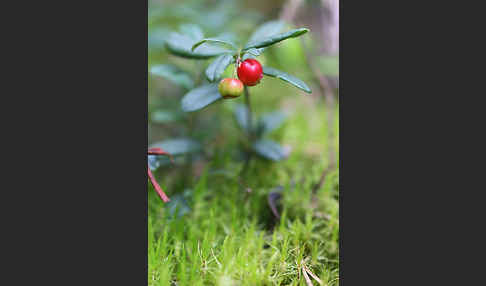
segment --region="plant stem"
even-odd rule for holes
[[[169,202],[170,200],[157,182],[154,177],[151,171],[149,165],[148,167],[148,176],[155,190],[160,197],[163,201],[165,203]]]
[[[244,88],[245,98],[245,104],[247,108],[248,112],[247,113],[247,130],[249,142],[252,143],[253,139],[253,128],[252,117],[253,117],[250,99],[248,88],[245,84]]]
[[[250,97],[249,94],[248,88],[245,84],[244,89],[245,99],[245,103],[247,110],[246,119],[247,117],[247,130],[248,142],[251,146],[253,143],[253,126],[252,119],[253,115],[251,107]],[[244,165],[240,173],[240,176],[244,176],[246,172],[248,169],[250,161],[252,156],[252,152],[249,150],[246,151],[246,156]]]

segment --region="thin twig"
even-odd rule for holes
[[[253,117],[250,99],[249,90],[248,92],[248,88],[245,84],[244,88],[245,98],[245,104],[247,108],[247,126],[248,138],[251,143],[253,139],[253,121],[252,117]]]
[[[171,162],[174,163],[174,160],[172,155],[165,151],[160,148],[149,148],[148,153],[148,155],[164,155],[168,156]]]
[[[281,197],[281,194],[277,191],[273,191],[271,192],[270,192],[267,198],[268,203],[272,212],[277,219],[280,219],[280,214],[278,213],[277,206],[277,199],[278,201]],[[274,188],[274,190],[278,190],[280,191],[284,188],[278,187],[276,188]]]
[[[308,275],[307,276],[307,272],[304,267],[306,267],[302,265],[301,270],[304,277],[306,281],[306,284],[309,286],[313,286],[313,284]]]
[[[169,153],[165,151],[160,148],[149,148],[148,151],[148,155],[165,155],[170,156],[170,154]]]
[[[321,285],[323,284],[322,280],[319,278],[313,273],[312,273],[306,265],[303,265],[304,270]]]
[[[247,124],[247,134],[248,140],[247,140],[250,145],[253,144],[253,140],[254,136],[253,131],[253,115],[248,87],[245,84],[244,88],[245,100],[245,105],[247,110],[246,114]],[[250,150],[246,150],[245,158],[245,162],[243,167],[240,173],[240,177],[244,176],[244,175],[247,171],[252,157],[252,153]]]
[[[166,203],[170,201],[170,200],[155,179],[150,169],[150,166],[148,166],[148,175],[151,182],[154,188],[158,194],[161,199]],[[169,156],[170,159],[172,163],[174,162],[172,156],[167,152],[160,148],[155,147],[153,148],[149,148],[148,151],[148,155],[162,155]]]
[[[156,191],[162,200],[166,203],[170,201],[170,200],[164,192],[160,186],[155,179],[151,171],[149,165],[148,168],[148,175],[151,182]]]

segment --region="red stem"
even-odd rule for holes
[[[173,157],[168,153],[160,148],[149,148],[148,151],[148,155],[165,155],[169,156],[170,159],[173,164]]]
[[[171,155],[160,148],[149,148],[148,151],[148,155]]]
[[[150,167],[148,167],[148,175],[151,182],[156,191],[162,200],[166,203],[170,201],[170,200],[164,192],[160,186],[155,179],[150,169]]]

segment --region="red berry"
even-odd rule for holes
[[[256,60],[254,59],[247,59],[241,63],[240,64],[237,70],[238,77],[245,85],[249,86],[253,86],[259,83],[261,79],[263,76],[263,72],[261,64]]]
[[[238,79],[234,78],[225,78],[220,81],[218,88],[219,92],[222,96],[222,97],[226,99],[231,98],[235,98],[241,95],[244,87],[242,82]]]

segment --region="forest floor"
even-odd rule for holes
[[[320,285],[313,275],[324,285],[339,285],[339,168],[328,169],[329,131],[324,100],[310,97],[303,100],[294,98],[281,104],[283,108],[291,106],[292,112],[284,127],[279,129],[272,136],[284,145],[291,146],[292,152],[288,159],[277,163],[256,158],[252,159],[243,178],[238,174],[244,164],[233,159],[233,153],[226,148],[214,153],[211,159],[188,170],[177,166],[163,168],[154,173],[171,199],[170,204],[164,204],[149,185],[148,272],[149,285],[308,285]],[[336,158],[338,158],[338,110],[336,106],[334,129]],[[321,185],[316,187],[324,170],[328,170]],[[270,205],[275,205],[276,215]]]

